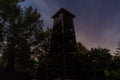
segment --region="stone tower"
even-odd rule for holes
[[[51,41],[50,49],[50,53],[49,53],[47,61],[46,74],[46,79],[44,80],[54,80],[61,79],[59,80],[73,79],[75,77],[77,70],[76,72],[75,66],[78,66],[76,65],[77,53],[77,48],[76,44],[75,33],[73,23],[73,19],[75,16],[73,14],[62,8],[52,17],[54,19],[53,30]]]

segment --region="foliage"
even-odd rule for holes
[[[80,59],[79,60],[79,64],[80,76],[82,76],[81,79],[88,80],[88,79],[91,80],[102,80],[100,79],[105,80],[109,74],[109,72],[111,61],[112,56],[110,54],[108,49],[100,48],[93,48],[85,54],[81,55],[79,55]]]
[[[112,61],[111,62],[111,72],[110,74],[111,78],[110,76],[111,80],[119,80],[120,78],[120,42],[119,40],[118,46],[116,50],[115,56],[114,54]]]
[[[78,53],[83,54],[85,54],[89,51],[82,43],[78,42],[77,45],[77,47]]]
[[[3,47],[2,60],[2,65],[5,69],[6,70],[10,71],[25,72],[33,72],[35,64],[35,57],[33,57],[35,54],[39,53],[39,54],[40,56],[41,51],[40,54],[37,49],[31,49],[34,48],[38,45],[41,44],[39,48],[40,51],[41,49],[43,44],[41,43],[44,43],[43,40],[44,37],[47,37],[48,33],[48,30],[44,31],[43,32],[42,26],[43,28],[43,22],[44,21],[40,20],[41,15],[37,12],[37,10],[32,8],[31,6],[27,8],[27,6],[24,10],[20,8],[21,7],[17,4],[21,1],[15,0],[9,0],[11,1],[5,0],[1,0],[0,2],[1,6],[0,13],[1,11],[0,16],[1,19],[0,24],[0,28],[1,32],[5,32],[3,36],[2,33],[0,33],[0,37],[2,35],[3,41],[1,38],[0,41],[4,43],[2,49]],[[38,34],[40,38],[36,37],[36,34],[38,37]],[[23,1],[25,0],[20,0]]]

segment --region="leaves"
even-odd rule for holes
[[[33,58],[33,51],[36,56],[40,55],[43,53],[38,51],[44,48],[40,47],[43,46],[44,40],[43,42],[44,37],[47,38],[45,35],[45,31],[42,31],[43,23],[43,22],[40,18],[41,16],[36,9],[34,9],[30,6],[31,7],[26,7],[24,10],[20,8],[21,7],[17,4],[21,1],[25,1],[23,0],[0,0],[1,7],[0,8],[0,20],[1,18],[0,24],[0,33],[2,29],[5,33],[5,35],[1,38],[4,38],[3,42],[4,44],[2,56],[2,65],[6,68],[9,70],[7,71],[11,70],[19,72],[35,72],[34,69],[35,66],[33,66],[37,64],[33,62],[36,57]],[[31,46],[32,48],[34,45],[35,49],[37,47],[37,48],[38,49],[31,50]],[[37,38],[36,35],[39,35]],[[0,35],[1,36],[2,32]],[[37,45],[39,46],[38,48]],[[34,44],[35,43],[37,44]],[[42,45],[39,45],[40,44]]]

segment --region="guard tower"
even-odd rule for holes
[[[75,80],[77,71],[75,67],[77,66],[76,59],[77,61],[77,49],[75,35],[73,23],[73,19],[75,16],[73,14],[62,8],[52,17],[54,20],[53,31],[52,35],[50,48],[50,52],[48,56],[47,62],[46,73],[46,79],[44,80],[65,80],[70,79],[70,80],[74,79]]]

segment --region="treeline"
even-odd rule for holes
[[[41,20],[41,16],[36,9],[34,9],[30,6],[31,7],[20,8],[22,7],[18,4],[25,1],[23,0],[0,0],[0,57],[0,75],[4,74],[2,73],[5,73],[6,76],[12,73],[14,78],[16,74],[13,73],[19,73],[17,74],[19,75],[23,74],[32,78],[37,78],[41,76],[39,74],[41,69],[44,64],[46,57],[46,56],[49,52],[49,47],[52,30],[53,29],[47,28],[48,29],[43,29],[44,25],[43,24],[43,20]],[[118,45],[116,55],[111,55],[108,49],[100,48],[101,47],[95,48],[91,48],[93,49],[89,50],[84,46],[80,43],[77,43],[78,53],[78,64],[77,66],[73,65],[72,66],[76,68],[77,68],[77,74],[79,79],[77,80],[120,80],[120,45]],[[22,80],[29,80],[27,79],[19,79]],[[11,79],[14,80],[16,79]]]
[[[78,47],[79,63],[79,68],[80,72],[79,70],[82,80],[120,80],[120,53],[119,49],[120,51],[120,47],[118,44],[117,52],[113,55],[111,55],[110,51],[107,49],[99,47],[97,48],[92,48],[91,50],[85,49],[87,48],[80,43],[78,43]]]

